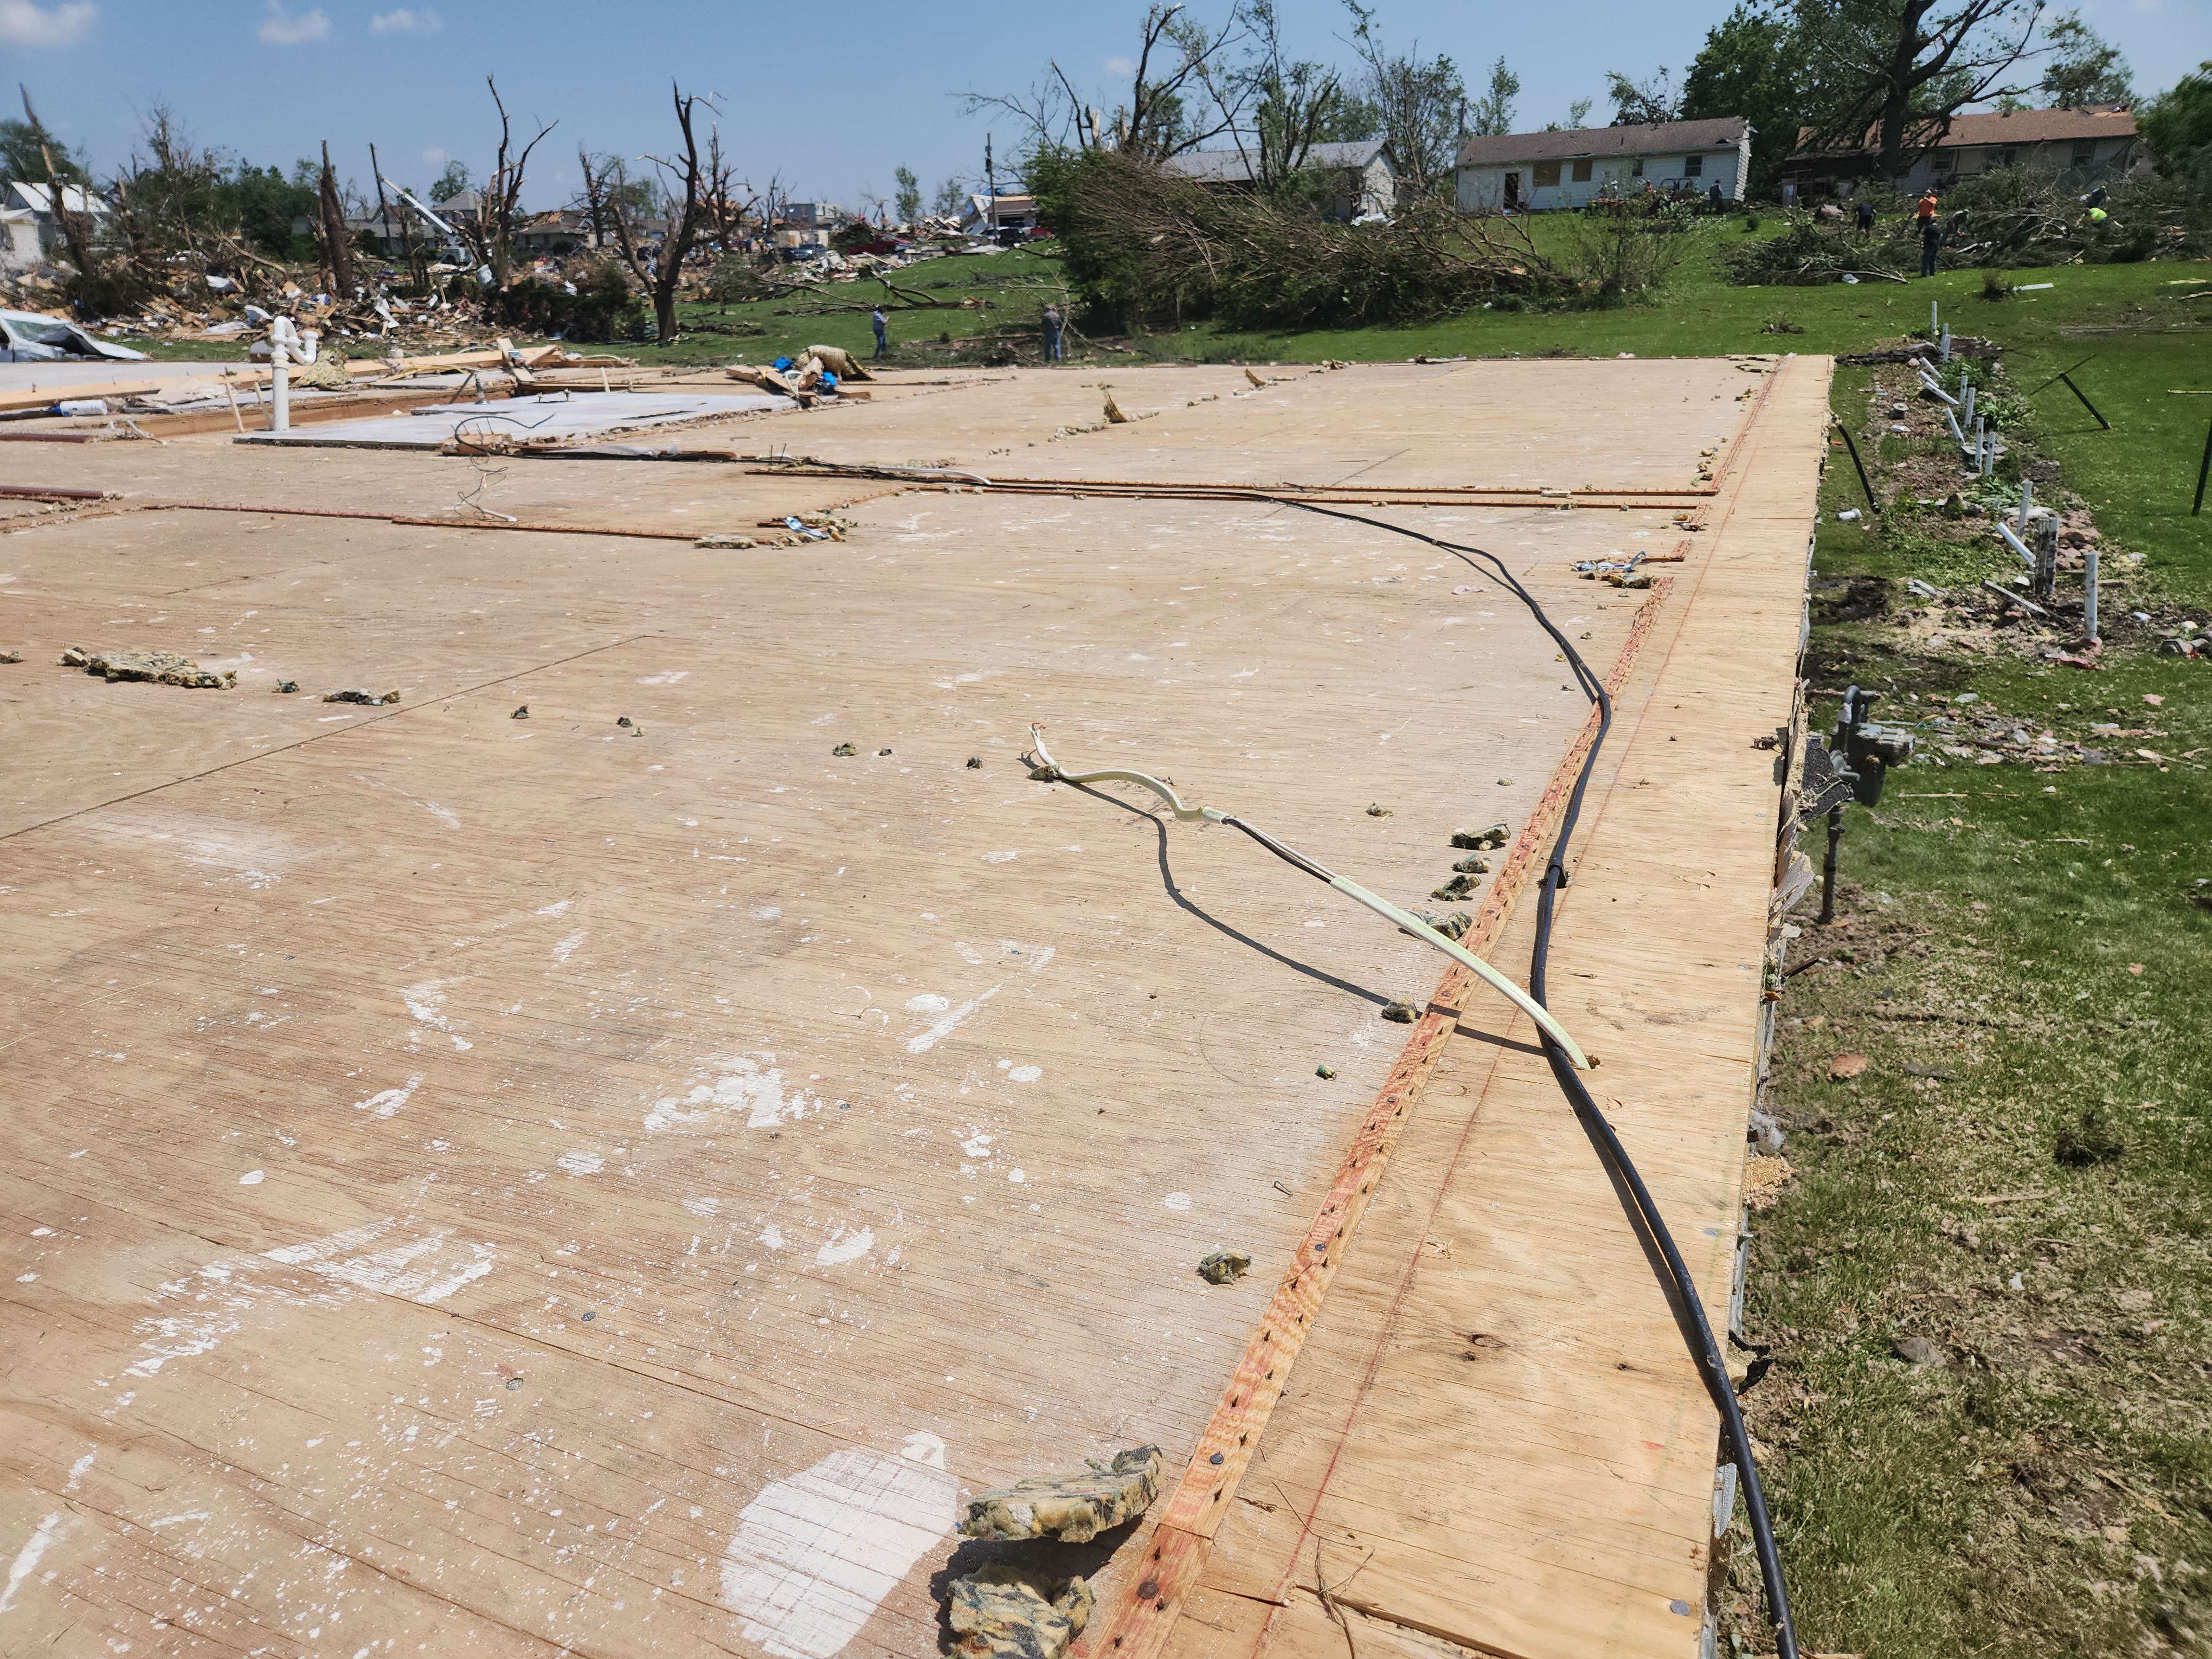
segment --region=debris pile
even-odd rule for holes
[[[2053,772],[2080,766],[2165,764],[2172,758],[2191,759],[2201,754],[2201,750],[2171,757],[2154,745],[2169,734],[2154,723],[2135,726],[2112,720],[2090,722],[2081,737],[2062,736],[2050,726],[2020,720],[1980,705],[1978,699],[1968,704],[1955,704],[1913,723],[1923,739],[1917,762],[1941,769],[1948,764],[1988,765],[2026,763],[2039,771]]]
[[[63,665],[84,668],[87,672],[101,675],[111,683],[120,681],[149,682],[195,689],[230,689],[236,684],[236,671],[215,672],[203,669],[191,658],[166,651],[104,651],[73,645],[65,648],[59,660]]]
[[[870,372],[842,348],[824,344],[810,345],[799,357],[780,356],[766,366],[736,364],[726,368],[727,377],[793,399],[810,408],[817,398],[837,397],[845,381],[865,381],[873,378]]]

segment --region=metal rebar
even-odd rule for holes
[[[1846,423],[1832,415],[1838,430],[1842,437],[1857,474],[1870,511],[1877,516],[1882,510],[1876,499],[1851,434]]]
[[[1842,808],[1840,805],[1829,809],[1826,848],[1823,867],[1823,896],[1818,925],[1827,926],[1834,920],[1835,883],[1838,866],[1838,852],[1840,841],[1844,832]]]
[[[2063,374],[2057,378],[2064,383],[2097,421],[2100,428],[2106,430],[2111,430],[2111,424],[2070,378],[2070,374]]]

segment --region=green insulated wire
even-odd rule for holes
[[[1285,860],[1473,971],[1530,1018],[1580,1069],[1589,1070],[1595,1065],[1546,1007],[1491,964],[1407,911],[1348,878],[1337,874],[1247,822],[1213,808],[1187,804],[1166,781],[1141,772],[1114,768],[1078,774],[1063,769],[1047,750],[1039,725],[1030,726],[1037,775],[1077,786],[1117,781],[1138,785],[1164,799],[1177,821],[1218,823],[1239,830]]]

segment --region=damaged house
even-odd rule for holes
[[[1886,186],[1912,196],[1930,186],[1940,190],[1960,179],[2001,168],[2019,167],[2076,189],[2118,176],[2142,156],[2134,114],[2122,106],[2088,106],[1955,115],[1921,150],[1912,152],[1906,170],[1887,180],[1875,176],[1879,134],[1870,131],[1861,147],[1812,150],[1812,129],[1801,132],[1800,150],[1784,164],[1782,189],[1785,203],[1850,192],[1860,188]]]
[[[60,216],[55,210],[52,187],[49,184],[12,181],[0,204],[0,270],[20,270],[67,258],[67,243]],[[105,198],[82,186],[64,185],[60,188],[63,208],[92,221],[95,235],[106,225],[112,212]]]
[[[1297,173],[1317,185],[1324,219],[1343,222],[1374,216],[1388,216],[1396,210],[1396,178],[1385,141],[1381,139],[1312,144]],[[1189,151],[1166,159],[1164,171],[1211,186],[1248,189],[1255,180],[1257,157],[1243,149]]]

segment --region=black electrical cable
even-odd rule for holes
[[[1706,1319],[1698,1291],[1653,1198],[1632,1159],[1567,1055],[1547,1034],[1542,1034],[1545,1051],[1554,1077],[1573,1110],[1629,1194],[1632,1220],[1658,1250],[1686,1325],[1686,1340],[1721,1419],[1731,1459],[1738,1472],[1780,1659],[1798,1659],[1798,1650],[1781,1564],[1751,1444],[1721,1349]],[[1252,499],[1274,502],[1409,537],[1491,572],[1519,599],[1560,648],[1575,679],[1598,711],[1599,726],[1570,794],[1540,884],[1529,985],[1531,997],[1547,1007],[1546,975],[1558,889],[1566,883],[1566,858],[1587,790],[1612,722],[1612,696],[1565,635],[1498,556],[1485,550],[1449,543],[1401,526],[1301,500],[1255,493]],[[1301,868],[1308,863],[1249,827],[1231,818],[1228,822]]]

